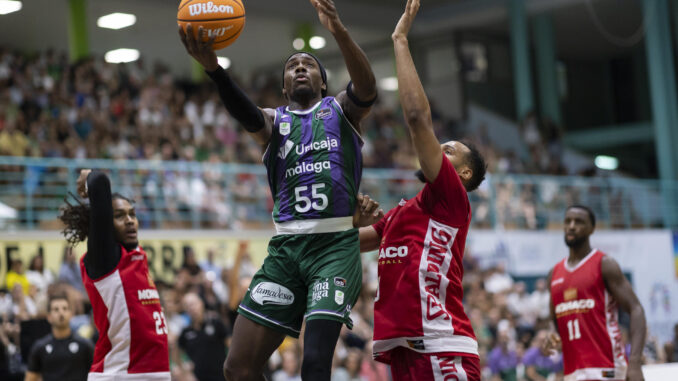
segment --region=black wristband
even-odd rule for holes
[[[379,93],[375,94],[374,98],[368,101],[362,101],[359,99],[357,97],[353,92],[351,88],[352,82],[353,81],[349,81],[346,90],[347,95],[352,102],[358,106],[362,108],[367,108],[372,106],[375,102],[377,100],[378,94]]]

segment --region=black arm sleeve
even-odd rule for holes
[[[84,261],[86,271],[90,278],[95,279],[99,278],[111,272],[117,265],[121,256],[121,252],[120,245],[115,241],[113,222],[113,213],[111,189],[110,181],[105,173],[101,172],[91,172],[87,178],[88,196],[90,200],[90,218],[87,245],[88,252]]]
[[[262,112],[232,80],[223,68],[219,67],[218,69],[212,72],[206,72],[209,77],[216,83],[221,100],[225,107],[232,116],[241,123],[248,132],[255,133],[265,127],[265,120]]]

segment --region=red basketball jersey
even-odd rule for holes
[[[434,183],[427,183],[415,198],[408,201],[403,200],[378,223],[373,226],[381,238],[378,263],[379,288],[374,307],[374,357],[379,361],[390,363],[390,351],[400,345],[422,353],[456,353],[477,356],[477,343],[469,320],[462,305],[463,293],[462,285],[463,269],[462,261],[467,233],[471,218],[471,210],[465,188],[450,161],[443,157],[440,172]]]
[[[167,327],[156,287],[150,276],[146,254],[140,246],[129,252],[122,248],[121,258],[117,267],[110,273],[98,279],[90,279],[84,267],[84,255],[81,261],[81,271],[84,284],[93,308],[94,322],[99,333],[99,338],[95,347],[94,358],[87,380],[170,380]]]
[[[551,296],[562,346],[565,380],[625,380],[627,366],[618,322],[617,303],[607,291],[601,272],[601,261],[605,254],[595,249],[574,267],[568,266],[566,258],[554,267],[551,279]]]

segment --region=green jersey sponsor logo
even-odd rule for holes
[[[323,281],[316,281],[313,286],[312,299],[311,303],[314,305],[323,299],[329,297],[329,282],[327,278]]]
[[[291,305],[294,301],[294,294],[287,288],[278,284],[270,282],[263,282],[258,284],[257,284],[250,294],[252,300],[261,305],[273,304],[276,305]]]

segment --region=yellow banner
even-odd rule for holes
[[[212,232],[204,233],[188,231],[151,231],[139,233],[141,246],[147,252],[150,271],[154,279],[172,283],[177,270],[182,266],[185,250],[193,250],[199,263],[207,257],[208,251],[213,250],[215,254],[214,258],[215,264],[223,267],[231,265],[238,250],[240,242],[247,242],[247,248],[254,265],[260,266],[267,253],[266,249],[270,235],[266,232],[239,233],[227,232]],[[58,277],[60,267],[63,262],[64,253],[68,244],[54,232],[45,232],[41,234],[37,232],[13,235],[0,234],[0,251],[3,255],[0,261],[0,287],[5,287],[6,281],[5,276],[9,267],[10,259],[19,259],[23,261],[24,272],[29,269],[31,259],[39,253],[43,254],[45,267],[49,269]],[[74,250],[79,259],[85,252],[87,247],[86,242],[81,242]]]

